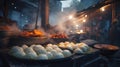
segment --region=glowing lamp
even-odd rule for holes
[[[102,11],[105,11],[105,8],[103,7],[99,9]]]
[[[86,19],[83,19],[83,22],[86,22]]]
[[[80,33],[83,33],[85,31],[81,30],[80,29]]]
[[[79,25],[76,25],[77,28]]]
[[[71,15],[67,18],[72,19],[74,17]]]

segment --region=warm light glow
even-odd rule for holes
[[[32,31],[24,31],[20,33],[22,35],[20,36],[27,37],[40,37],[44,35],[44,33],[40,30],[35,29]]]
[[[77,28],[79,25],[76,25]]]
[[[74,17],[71,15],[67,18],[72,19]]]
[[[105,8],[103,7],[99,9],[102,11],[105,11]]]
[[[83,33],[83,30],[80,30],[80,33]]]
[[[87,17],[87,15],[84,16]]]
[[[83,34],[86,33],[82,30],[80,30],[75,33],[79,34]]]
[[[83,19],[83,22],[86,22],[86,19]]]
[[[73,23],[76,23],[74,20]]]
[[[74,31],[69,31],[72,32]]]

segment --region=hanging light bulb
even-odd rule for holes
[[[105,11],[105,7],[103,7],[101,8],[99,9],[104,12]]]
[[[80,30],[80,33],[83,33],[83,30]]]

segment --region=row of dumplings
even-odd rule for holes
[[[68,50],[63,50],[56,45],[50,44],[49,44],[45,47],[44,47],[41,45],[30,45],[32,46],[23,45],[20,47],[21,46],[16,46],[12,47],[9,53],[10,54],[18,58],[30,59],[41,60],[57,59],[68,57],[72,55],[72,53]]]
[[[83,54],[87,52],[92,48],[87,45],[88,44],[82,43],[77,43],[69,42],[65,41],[67,42],[61,42],[57,45],[61,48],[65,48],[71,50],[75,53],[79,54]]]

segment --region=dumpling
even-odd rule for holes
[[[58,52],[63,52],[62,49],[58,48],[56,48],[54,49]]]
[[[69,44],[74,45],[76,44],[72,42]]]
[[[52,48],[55,49],[59,47],[57,45],[53,45]]]
[[[52,59],[53,58],[53,54],[51,52],[47,52],[47,55],[48,59]]]
[[[40,60],[48,60],[48,58],[46,54],[39,54],[37,58],[35,59]]]
[[[47,47],[52,47],[52,44],[47,44]]]
[[[90,49],[87,47],[80,47],[80,49],[84,52],[88,51]]]
[[[64,55],[61,53],[55,53],[57,54],[53,55],[53,59],[57,59],[64,58]]]
[[[72,49],[75,49],[79,47],[76,45],[71,46],[74,48]]]
[[[37,49],[35,50],[37,54],[46,54],[48,52],[44,49]]]
[[[64,42],[60,42],[59,45],[59,47],[64,48],[66,48],[66,46]]]
[[[11,48],[10,53],[21,52],[23,52],[23,48],[22,48],[18,46],[15,46]]]
[[[32,48],[36,45],[34,44],[30,46]]]
[[[65,57],[68,57],[72,55],[72,53],[68,50],[63,50],[63,52],[62,52]]]
[[[32,52],[29,53],[27,53],[24,58],[29,59],[36,59],[37,56],[38,55]]]
[[[84,43],[78,43],[78,45],[77,43],[78,47],[83,47],[88,45]]]
[[[23,58],[26,54],[23,52],[15,52],[17,53],[13,53],[12,55],[19,58]]]
[[[64,48],[65,48],[65,45],[63,44],[59,44],[59,47]]]
[[[40,45],[36,45],[32,48],[37,48],[46,49],[42,46]]]
[[[14,56],[19,58],[23,58],[26,54],[23,52],[16,52],[12,54]]]
[[[63,44],[69,44],[71,43],[67,41]]]
[[[58,52],[56,50],[52,50],[51,52],[53,55],[53,56],[57,54]]]
[[[45,49],[41,48],[34,48],[35,52],[38,54],[46,54],[47,51]]]
[[[16,57],[17,57],[21,58],[25,56],[25,54],[23,50],[24,49],[18,46],[16,46],[12,47],[12,49],[10,50],[10,54]]]
[[[74,53],[81,54],[83,54],[83,51],[79,48],[78,48],[74,50]]]
[[[46,50],[50,52],[51,51],[54,49],[51,47],[46,47]]]
[[[81,43],[81,46],[79,46],[80,49],[84,51],[82,52],[85,52],[89,50],[89,46],[84,43]]]
[[[46,49],[42,46],[40,45],[36,45],[32,48],[34,49],[38,49],[38,48],[42,49]]]
[[[24,49],[28,48],[28,46],[24,44],[25,45],[22,45],[23,50]]]
[[[35,52],[31,47],[29,47],[23,50],[25,51],[23,52],[28,53]]]
[[[37,54],[46,54],[47,51],[45,50],[46,49],[39,46],[34,46],[33,48]]]
[[[89,50],[91,48],[87,45],[83,46]]]
[[[73,47],[71,46],[67,46],[67,49],[72,50],[73,50]]]

